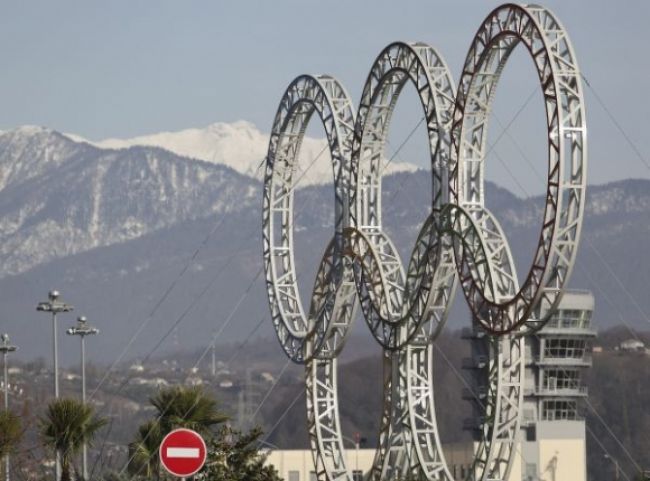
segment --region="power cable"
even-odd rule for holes
[[[587,78],[582,72],[581,76],[588,87],[594,95],[594,96],[607,115],[636,155],[646,168],[650,170],[650,164],[644,157],[639,149],[632,140],[630,136],[626,132],[613,114],[596,91]]]

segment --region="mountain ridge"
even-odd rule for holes
[[[163,148],[180,156],[228,166],[242,174],[259,178],[258,173],[260,164],[267,154],[269,135],[261,131],[251,122],[241,120],[232,123],[216,122],[202,128],[189,128],[176,131],[167,131],[127,138],[112,138],[96,141],[89,140],[75,134],[66,134],[73,140],[85,142],[98,148],[121,149],[139,145]],[[306,136],[302,143],[298,161],[299,165],[297,175],[306,174],[302,180],[302,185],[329,183],[332,177],[330,156],[324,139]],[[388,172],[411,171],[416,169],[415,165],[404,162],[392,162]]]
[[[36,314],[33,305],[53,287],[103,330],[102,342],[93,354],[99,359],[109,359],[121,350],[145,319],[149,323],[126,356],[135,356],[150,349],[183,314],[180,330],[160,346],[164,349],[181,336],[189,346],[204,345],[216,330],[223,329],[225,339],[240,339],[247,334],[250,324],[268,315],[261,256],[261,182],[227,167],[182,157],[161,148],[136,146],[125,149],[100,149],[70,140],[53,130],[29,129],[14,134],[20,142],[8,142],[7,131],[0,136],[0,168],[4,181],[0,194],[0,328],[13,334],[25,357],[48,351],[48,343],[38,322],[23,322]],[[650,261],[644,252],[650,230],[650,181],[634,179],[589,187],[581,250],[570,286],[591,289],[597,297],[596,319],[606,325],[623,320],[633,326],[647,325],[650,303],[644,287],[650,284]],[[425,170],[386,175],[383,186],[384,227],[406,260],[430,204],[430,176]],[[331,185],[309,185],[296,190],[296,259],[300,274],[303,299],[308,298],[315,269],[332,232],[333,204]],[[500,221],[510,241],[520,276],[525,274],[539,236],[543,196],[523,199],[489,181],[486,185],[487,205]],[[451,323],[454,327],[468,318],[462,294],[457,294]],[[152,310],[170,286],[174,286],[157,312]],[[272,335],[268,321],[259,333]],[[31,144],[24,140],[31,135],[39,141]]]

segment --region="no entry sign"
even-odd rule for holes
[[[207,450],[206,445],[202,437],[193,430],[180,428],[173,431],[166,435],[161,444],[159,450],[160,459],[163,466],[169,473],[178,477],[184,477],[193,475],[202,468],[206,460]]]

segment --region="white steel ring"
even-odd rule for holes
[[[351,167],[352,178],[351,211],[354,215],[350,224],[358,230],[358,236],[346,236],[346,240],[357,241],[357,254],[368,253],[367,259],[375,261],[370,269],[367,263],[359,264],[364,273],[357,287],[365,319],[373,335],[382,346],[392,350],[403,346],[427,315],[436,315],[442,327],[447,309],[430,309],[434,295],[430,289],[442,290],[446,301],[451,300],[455,289],[451,252],[439,254],[438,258],[446,257],[448,261],[424,270],[419,264],[423,251],[429,251],[436,242],[426,227],[435,227],[439,222],[440,210],[448,198],[446,185],[448,156],[450,143],[449,130],[455,94],[451,75],[444,60],[435,49],[424,43],[393,42],[381,52],[373,64],[364,87],[356,119]],[[414,85],[422,107],[429,145],[432,186],[431,212],[418,236],[409,265],[409,274],[405,275],[403,264],[396,249],[382,227],[381,191],[384,155],[390,123],[395,106],[406,83]],[[432,281],[434,269],[448,269],[450,275],[438,276],[446,283],[434,286]]]
[[[559,301],[574,264],[581,230],[585,199],[587,154],[585,114],[580,73],[568,35],[554,15],[547,9],[536,5],[524,6],[507,4],[497,8],[486,18],[476,34],[467,55],[459,84],[451,133],[452,145],[450,160],[450,201],[467,209],[474,218],[482,213],[485,202],[483,186],[489,115],[499,79],[510,54],[517,45],[523,44],[531,55],[538,73],[545,101],[548,141],[548,174],[546,204],[539,241],[531,267],[523,283],[515,294],[496,301],[495,296],[480,287],[481,280],[474,274],[460,283],[472,311],[484,328],[493,333],[510,332],[525,324],[528,329],[539,329],[545,322],[541,312],[552,313]],[[463,263],[457,253],[457,266]]]
[[[326,75],[314,76],[304,75],[297,78],[290,84],[282,98],[273,124],[266,163],[263,203],[263,251],[267,290],[274,328],[285,353],[296,362],[306,361],[305,344],[308,337],[314,338],[310,345],[314,348],[306,356],[316,355],[328,331],[335,305],[335,298],[346,276],[341,253],[343,243],[342,232],[349,222],[348,199],[350,172],[350,154],[354,121],[354,110],[348,94],[336,79]],[[321,277],[317,277],[310,310],[316,317],[305,315],[298,287],[294,256],[294,231],[293,218],[295,178],[300,147],[309,121],[314,113],[318,114],[325,130],[333,167],[335,199],[335,226],[334,239],[328,248],[322,261]],[[354,309],[350,309],[346,321],[351,321]],[[327,299],[320,296],[322,292],[327,292]],[[330,285],[318,285],[319,281]]]

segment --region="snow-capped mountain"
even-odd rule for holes
[[[121,149],[136,146],[151,146],[160,147],[180,155],[230,167],[242,174],[259,178],[264,173],[260,165],[265,157],[268,148],[269,136],[247,120],[232,123],[215,123],[203,128],[193,128],[172,132],[165,132],[125,139],[112,138],[99,141],[91,141],[70,133],[72,139],[87,142],[99,148]],[[297,175],[301,177],[300,186],[329,183],[333,180],[330,156],[324,139],[306,137],[301,147]],[[387,165],[386,174],[418,170],[414,164],[394,161]]]
[[[16,184],[39,175],[50,169],[56,168],[76,153],[84,152],[84,147],[73,142],[65,136],[53,130],[36,126],[23,126],[18,128],[0,133],[0,190],[11,184]]]
[[[99,142],[89,142],[75,134],[64,134],[45,127],[25,126],[0,133],[0,277],[23,272],[41,263],[139,237],[151,232],[186,220],[249,207],[259,194],[259,184],[254,175],[260,176],[263,170],[259,167],[266,153],[268,137],[247,121],[232,124],[218,123],[203,129],[191,129],[124,140],[112,139]],[[332,182],[331,163],[323,140],[306,137],[302,150],[301,167],[296,174],[301,187]],[[392,163],[386,172],[415,171],[415,166],[404,163]]]
[[[75,141],[53,130],[35,127],[25,127],[0,134],[0,277],[23,272],[40,263],[140,237],[153,231],[187,220],[249,208],[259,197],[258,182],[224,166],[188,159],[159,148],[137,147],[114,150],[97,148],[88,144]]]

